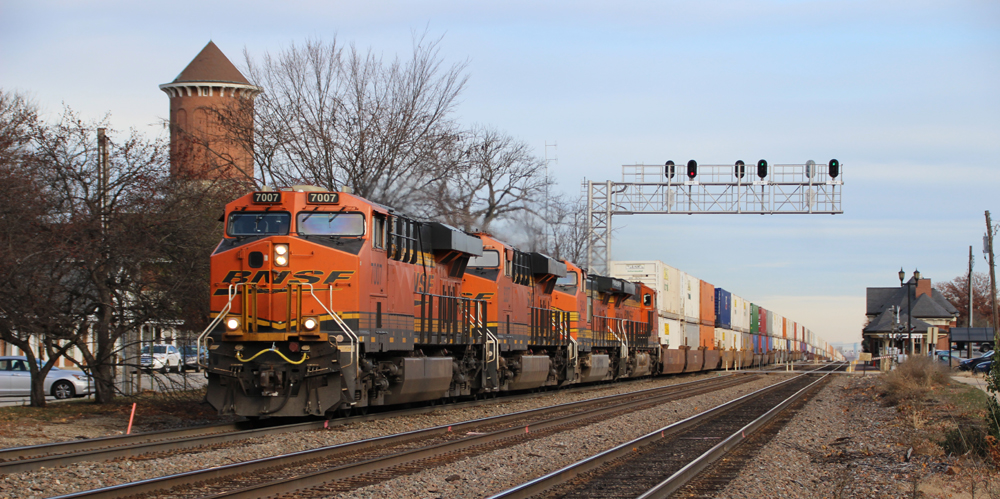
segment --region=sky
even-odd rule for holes
[[[965,273],[969,245],[974,247],[977,271],[987,271],[981,250],[987,209],[999,220],[1000,147],[1000,1],[904,1],[520,1],[371,1],[315,0],[214,2],[56,1],[31,2],[0,0],[0,89],[27,93],[52,118],[67,104],[86,118],[110,115],[113,125],[163,136],[169,100],[156,86],[172,81],[210,39],[240,67],[244,50],[256,58],[311,39],[352,43],[390,57],[409,54],[414,33],[441,39],[439,52],[446,63],[468,62],[469,81],[455,116],[464,124],[490,124],[538,148],[536,154],[554,159],[549,168],[565,193],[579,193],[581,180],[620,180],[621,165],[695,159],[703,165],[767,159],[771,164],[840,159],[843,172],[843,216],[644,215],[614,218],[613,260],[658,259],[808,326],[830,342],[857,343],[864,320],[866,287],[897,286],[899,268],[942,282]]]

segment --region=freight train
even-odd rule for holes
[[[211,256],[211,308],[214,319],[197,341],[207,350],[208,401],[221,413],[253,418],[316,415],[432,400],[490,396],[498,393],[665,374],[740,367],[807,358],[830,358],[836,354],[809,330],[774,313],[659,262],[614,262],[612,276],[592,275],[572,263],[538,253],[522,251],[486,233],[467,233],[442,223],[418,220],[347,192],[332,192],[309,185],[251,192],[225,206],[225,235]]]

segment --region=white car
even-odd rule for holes
[[[158,344],[144,346],[141,351],[140,366],[144,369],[159,370],[165,373],[171,371],[180,372],[183,361],[180,351],[173,345]],[[149,353],[152,349],[152,354]]]
[[[46,393],[58,399],[65,399],[88,394],[92,391],[91,378],[85,372],[74,370],[64,370],[53,366],[48,373],[43,384]],[[27,358],[23,356],[2,356],[0,360],[0,395],[7,396],[30,396],[31,384],[31,376]]]

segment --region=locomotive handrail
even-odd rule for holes
[[[198,356],[197,365],[202,368],[209,369],[209,365],[202,363],[202,359],[200,352],[204,342],[204,346],[206,351],[208,350],[207,343],[207,336],[225,317],[231,309],[232,302],[236,295],[233,291],[239,286],[246,283],[238,283],[234,284],[230,284],[228,288],[228,294],[229,298],[227,303],[212,322],[207,327],[198,337],[196,343],[199,352]]]
[[[359,361],[359,338],[349,327],[336,312],[332,312],[333,285],[330,286],[330,297],[331,305],[328,309],[325,304],[315,295],[313,283],[302,283],[309,287],[310,294],[314,299],[334,320],[349,337],[352,343],[352,348],[351,363],[343,367],[343,369],[354,366],[356,372],[356,376],[358,375]]]

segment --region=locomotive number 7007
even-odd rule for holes
[[[274,203],[281,203],[281,192],[254,192],[252,198],[252,203],[263,203],[267,204]]]

